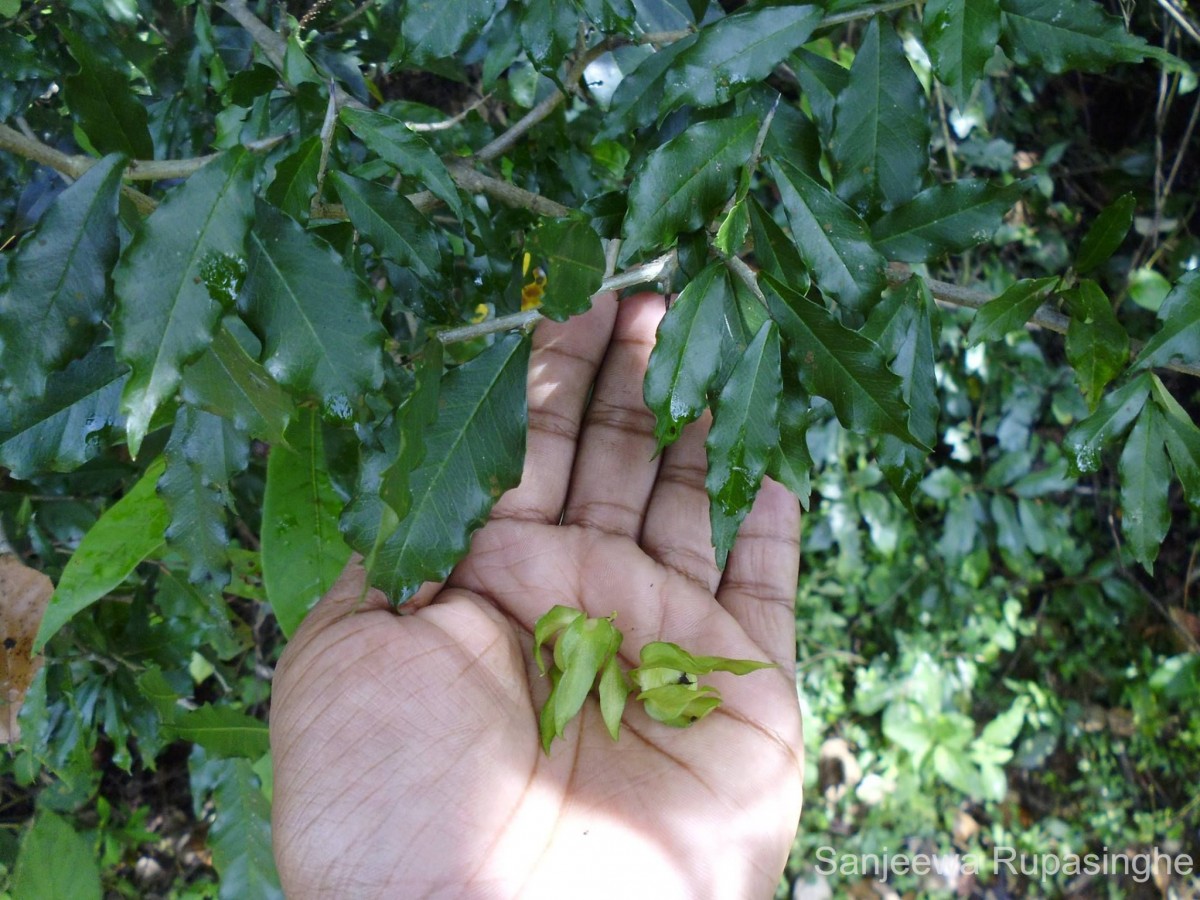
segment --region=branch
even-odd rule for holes
[[[447,168],[452,178],[459,187],[470,193],[482,193],[513,207],[527,209],[540,215],[558,218],[568,216],[572,213],[571,209],[544,196],[528,191],[510,183],[481,173],[464,165],[451,163]],[[411,202],[417,203],[410,197]]]
[[[675,264],[676,256],[673,250],[655,259],[619,274],[614,274],[616,256],[619,248],[619,241],[608,241],[606,248],[606,275],[597,291],[593,296],[655,281],[668,269]],[[491,334],[527,327],[541,320],[543,316],[537,309],[533,309],[473,324],[437,332],[437,339],[444,344],[460,342]]]
[[[925,277],[925,282],[935,300],[947,305],[970,308],[977,310],[995,297],[987,293],[963,287],[947,282]],[[1029,324],[1063,335],[1067,333],[1071,319],[1044,303],[1029,320]],[[914,274],[907,265],[900,263],[890,263],[887,272],[889,284],[900,285],[909,280]],[[1179,373],[1200,377],[1200,366],[1183,363],[1175,363],[1161,367]],[[1130,347],[1131,356],[1136,356],[1145,344],[1141,341],[1132,341]]]
[[[870,18],[876,15],[915,5],[917,0],[890,0],[890,2],[883,2],[872,5],[854,9],[826,17],[816,27],[820,29],[837,26],[861,19]]]
[[[266,25],[248,8],[243,0],[224,0],[218,4],[246,30],[274,68],[280,71],[283,69],[286,50],[286,40]]]

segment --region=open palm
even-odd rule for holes
[[[602,297],[589,313],[562,326],[543,322],[536,335],[529,380],[530,436],[522,485],[505,496],[446,585],[425,585],[403,616],[395,616],[377,591],[362,598],[363,568],[354,562],[292,640],[278,669],[270,723],[275,772],[273,821],[277,862],[288,897],[447,897],[757,898],[771,896],[784,864],[801,809],[802,743],[794,680],[793,602],[798,561],[797,502],[775,483],[765,483],[722,575],[713,562],[704,485],[704,423],[696,423],[656,461],[651,417],[641,401],[641,379],[664,305],[661,297],[645,295],[621,301]],[[682,731],[653,721],[631,701],[617,743],[611,742],[593,699],[547,757],[540,749],[537,714],[550,688],[530,659],[533,623],[554,604],[580,607],[593,617],[616,613],[625,665],[633,666],[644,642],[669,639],[696,653],[770,660],[781,666],[742,677],[712,675],[725,703],[697,726]]]

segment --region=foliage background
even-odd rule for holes
[[[578,78],[579,20],[591,20],[582,51],[616,34],[607,63],[628,74],[652,57],[637,35],[712,27],[737,3],[464,3],[461,19],[425,3],[293,6],[76,0],[52,5],[2,3],[0,119],[39,147],[4,143],[0,171],[7,279],[0,311],[5,400],[0,420],[0,522],[11,549],[63,588],[64,567],[104,513],[109,524],[89,557],[107,565],[77,576],[20,717],[24,735],[1,760],[0,889],[14,896],[277,896],[269,849],[270,774],[264,725],[271,667],[307,604],[350,553],[335,526],[366,551],[421,510],[421,444],[444,367],[482,359],[467,373],[509,372],[518,342],[430,340],[433,330],[518,313],[532,298],[564,317],[596,286],[605,262],[598,238],[626,231],[625,269],[679,241],[670,287],[701,281],[710,241],[773,272],[770,254],[782,255],[798,291],[805,268],[851,330],[865,325],[845,294],[756,213],[753,254],[701,229],[720,215],[736,179],[705,194],[670,193],[706,210],[658,219],[650,171],[658,148],[678,136],[714,133],[748,146],[778,93],[784,94],[750,191],[785,229],[787,160],[876,219],[893,204],[845,174],[859,141],[826,132],[847,65],[879,40],[916,74],[893,142],[932,148],[931,182],[990,179],[974,241],[944,231],[914,262],[916,271],[994,298],[1022,278],[1062,276],[1100,214],[1131,195],[1133,225],[1092,274],[1117,311],[1121,329],[1075,333],[1096,359],[1131,335],[1146,341],[1178,322],[1180,351],[1157,361],[1198,365],[1195,292],[1187,280],[1159,324],[1164,294],[1196,265],[1196,84],[1187,67],[1128,64],[1157,47],[1191,61],[1198,50],[1186,4],[1109,5],[1148,45],[1110,31],[1098,47],[1007,34],[1000,51],[965,3],[826,3],[794,18],[826,23],[760,71],[739,55],[732,82],[695,76],[663,91],[661,79],[608,98],[602,83],[555,106],[556,87]],[[781,896],[815,879],[817,851],[967,853],[1007,845],[1031,851],[1189,852],[1200,859],[1199,622],[1191,589],[1198,534],[1188,474],[1174,452],[1130,463],[1113,448],[1080,477],[1070,429],[1090,416],[1071,340],[1006,319],[971,347],[972,313],[941,305],[925,406],[939,413],[930,455],[882,449],[880,424],[848,431],[825,403],[787,382],[795,484],[813,484],[796,623],[811,791]],[[959,877],[958,881],[897,877],[891,889],[933,895],[1183,895],[1194,884]],[[72,300],[36,280],[39,234],[57,259],[71,223],[94,242],[74,255],[90,298],[67,329],[30,319],[28,297],[49,295],[67,313]],[[106,156],[85,182],[105,204],[53,205],[76,154],[183,161],[245,144],[204,169],[175,167],[116,199],[120,161]],[[944,14],[978,42],[979,83],[952,72],[931,23]],[[164,259],[195,244],[187,231],[204,201],[215,210],[193,284]],[[1130,527],[1129,470],[1145,474],[1141,505],[1172,517],[1170,537]],[[302,281],[351,300],[352,322],[325,321],[290,288]],[[208,331],[189,349],[188,328],[145,328],[164,292]],[[283,340],[297,315],[337,333],[325,356]],[[150,203],[190,183],[169,228],[140,225]],[[1187,412],[1196,408],[1193,377],[1159,369],[1163,387]],[[354,110],[348,98],[411,123],[454,123],[416,134]],[[397,553],[383,576],[397,593],[422,576]],[[1101,8],[1088,0],[1049,2],[1082,28]],[[864,332],[902,353],[909,325],[871,325]],[[865,888],[862,875],[835,873],[824,882],[840,895]],[[170,335],[168,372],[146,364],[157,336]],[[565,211],[506,189],[528,190],[589,217],[541,221]],[[512,124],[548,102],[552,108],[523,135]],[[112,527],[117,498],[134,496],[124,529]],[[876,309],[915,309],[899,286]],[[735,276],[707,270],[751,309]],[[336,125],[328,116],[331,77],[344,109]],[[475,491],[463,522],[486,512],[488,499]],[[1086,319],[1059,297],[1053,311]],[[270,261],[295,277],[271,282]],[[250,13],[275,31],[251,34]],[[525,270],[526,250],[550,277]],[[681,50],[675,33],[655,57]]]

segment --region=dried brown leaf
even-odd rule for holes
[[[0,744],[13,743],[19,739],[20,731],[17,720],[26,692],[42,663],[42,656],[32,656],[32,646],[54,587],[47,576],[27,566],[14,555],[0,555],[0,688]]]

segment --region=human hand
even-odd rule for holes
[[[287,897],[604,898],[759,898],[771,896],[785,864],[800,814],[803,746],[794,679],[794,599],[798,562],[799,504],[781,485],[765,481],[722,574],[713,562],[705,481],[705,421],[694,423],[656,460],[652,416],[642,402],[641,383],[665,301],[656,295],[598,298],[591,311],[564,324],[541,322],[535,335],[528,384],[530,433],[522,483],[502,498],[445,585],[425,585],[398,617],[377,590],[362,597],[365,572],[355,560],[288,645],[276,673],[270,724],[274,769],[273,843]],[[533,622],[556,603],[578,607],[593,617],[611,615],[626,637],[620,653],[628,668],[649,640],[670,640],[695,653],[774,661],[781,666],[742,677],[712,675],[724,704],[693,728],[682,730],[657,723],[630,702],[617,744],[610,740],[593,697],[546,757],[539,744],[538,712],[550,688],[531,660]]]

